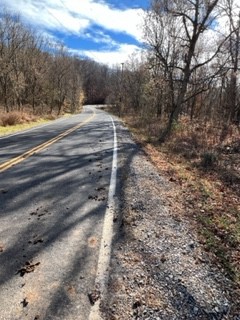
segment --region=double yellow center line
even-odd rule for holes
[[[19,163],[28,158],[34,154],[41,151],[42,150],[56,142],[68,135],[79,128],[83,126],[89,122],[95,117],[96,113],[94,112],[91,116],[81,123],[73,127],[53,138],[35,147],[28,151],[1,164],[0,165],[0,173]]]

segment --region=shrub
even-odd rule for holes
[[[10,125],[9,126],[18,124],[22,123],[21,113],[17,112],[12,112],[2,115],[1,120],[2,126],[6,126]]]
[[[201,156],[201,165],[205,168],[210,168],[217,163],[217,155],[215,153],[211,152],[204,152]]]

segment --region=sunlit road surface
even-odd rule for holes
[[[107,206],[108,192],[111,172],[113,149],[113,126],[110,116],[100,110],[86,106],[84,112],[80,115],[23,133],[0,139],[0,162],[2,166],[13,159],[21,157],[19,161],[0,172],[0,319],[9,320],[27,319],[32,320],[65,319],[88,319],[91,306],[89,295],[94,287],[104,216]],[[59,136],[75,126],[75,130],[24,157],[25,153]]]

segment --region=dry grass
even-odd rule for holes
[[[30,107],[26,106],[25,105],[24,111],[18,112],[19,111],[14,111],[7,113],[3,111],[1,111],[1,106],[0,109],[0,136],[11,134],[19,131],[26,130],[31,128],[48,122],[56,119],[60,117],[55,113],[51,114],[49,114],[47,108],[44,113],[44,110],[37,115],[32,113],[32,109]],[[60,115],[65,117],[73,115],[70,113],[64,113],[64,115]]]
[[[236,125],[223,128],[216,127],[209,123],[191,122],[186,118],[182,118],[180,122],[174,126],[173,133],[169,140],[164,144],[159,145],[158,140],[162,129],[155,120],[147,123],[134,116],[123,117],[125,122],[135,134],[136,140],[140,142],[153,163],[157,166],[162,175],[166,176],[168,180],[172,182],[172,188],[166,192],[171,210],[178,216],[184,215],[191,221],[205,249],[211,252],[220,266],[236,284],[240,286],[240,255],[239,251],[240,243],[240,130]]]
[[[23,112],[14,111],[12,112],[6,113],[4,112],[0,113],[0,136],[11,134],[20,131],[29,129],[35,126],[43,124],[51,120],[53,120],[57,118],[53,116],[48,116],[42,117],[34,115],[30,112],[25,111]]]
[[[167,193],[171,208],[177,216],[182,215],[187,216],[192,223],[197,233],[206,250],[214,254],[219,264],[236,283],[240,286],[240,257],[239,253],[240,239],[240,207],[239,186],[235,185],[234,189],[226,183],[220,179],[218,172],[211,170],[204,171],[197,167],[193,167],[189,161],[166,152],[162,152],[160,148],[148,144],[144,147],[146,152],[150,157],[152,161],[159,169],[172,183],[172,188]]]
[[[4,113],[0,114],[0,125],[4,127],[9,126],[14,126],[14,125],[26,123],[36,121],[37,117],[34,116],[30,114],[24,112],[12,111],[14,112]]]
[[[230,186],[234,189],[240,182],[240,127],[233,125],[226,127],[214,126],[212,123],[205,122],[190,121],[187,117],[182,117],[178,124],[174,125],[173,131],[171,136],[165,143],[161,145],[161,150],[175,158],[179,158],[185,161],[193,167],[197,167],[201,170],[207,170],[214,171],[222,181]],[[160,120],[145,121],[137,117],[129,116],[124,117],[125,121],[138,136],[142,143],[149,143],[158,148],[159,144],[158,140],[162,131],[162,127],[158,123]]]
[[[49,122],[49,120],[41,119],[38,120],[33,122],[24,123],[11,126],[5,126],[7,127],[0,126],[0,136],[2,136],[25,130],[29,129],[42,124]]]

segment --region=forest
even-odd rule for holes
[[[206,1],[176,1],[154,0],[144,16],[142,29],[144,37],[142,56],[130,57],[128,61],[112,68],[84,58],[71,55],[63,44],[54,42],[37,33],[21,21],[21,17],[2,11],[0,23],[0,104],[6,112],[22,110],[26,107],[34,113],[45,111],[51,113],[55,111],[59,114],[67,107],[74,113],[82,103],[107,104],[115,105],[120,113],[136,113],[148,126],[149,133],[158,134],[159,141],[164,141],[181,116],[191,122],[197,120],[204,124],[212,122],[213,126],[219,128],[220,139],[224,139],[225,132],[231,125],[240,125],[239,72],[240,10],[236,0]]]
[[[36,114],[40,114],[47,113],[51,114],[55,112],[59,115],[66,109],[73,113],[79,110],[79,106],[85,103],[99,103],[103,102],[106,95],[105,89],[98,85],[105,80],[108,70],[107,66],[97,64],[93,61],[86,60],[70,55],[66,47],[61,43],[56,43],[36,32],[22,22],[20,16],[14,15],[8,12],[2,12],[0,22],[0,98],[1,110],[6,113],[19,112],[26,112]]]
[[[80,111],[83,104],[101,104],[120,117],[136,134],[136,138],[151,155],[153,161],[156,161],[156,150],[161,153],[161,162],[158,153],[156,164],[165,163],[160,168],[162,174],[167,173],[170,180],[180,186],[181,191],[175,199],[175,203],[181,200],[190,219],[194,218],[204,242],[208,249],[215,253],[231,276],[240,281],[239,253],[240,235],[239,193],[240,177],[240,83],[239,75],[240,65],[240,6],[238,0],[153,0],[148,10],[144,13],[142,27],[143,39],[141,55],[136,53],[126,61],[114,66],[103,65],[84,57],[73,56],[65,46],[43,36],[23,23],[20,16],[7,12],[2,12],[0,22],[0,126],[10,125],[23,120],[20,115],[60,115],[66,112],[76,113]]]
[[[141,129],[146,141],[159,144],[166,142],[171,144],[172,151],[182,154],[189,159],[202,157],[203,166],[210,167],[217,164],[219,151],[230,153],[239,152],[240,98],[239,64],[240,60],[240,7],[237,0],[153,0],[143,15],[142,24],[143,41],[141,54],[134,54],[126,61],[114,66],[103,65],[87,58],[73,55],[64,45],[45,37],[23,23],[20,16],[2,10],[0,24],[0,106],[1,110],[0,125],[5,126],[28,118],[20,115],[54,115],[58,116],[66,111],[72,113],[78,112],[83,104],[104,104],[110,106],[112,111],[131,120],[131,126]],[[239,169],[235,160],[230,165],[234,173],[233,181],[239,177],[234,174]]]

